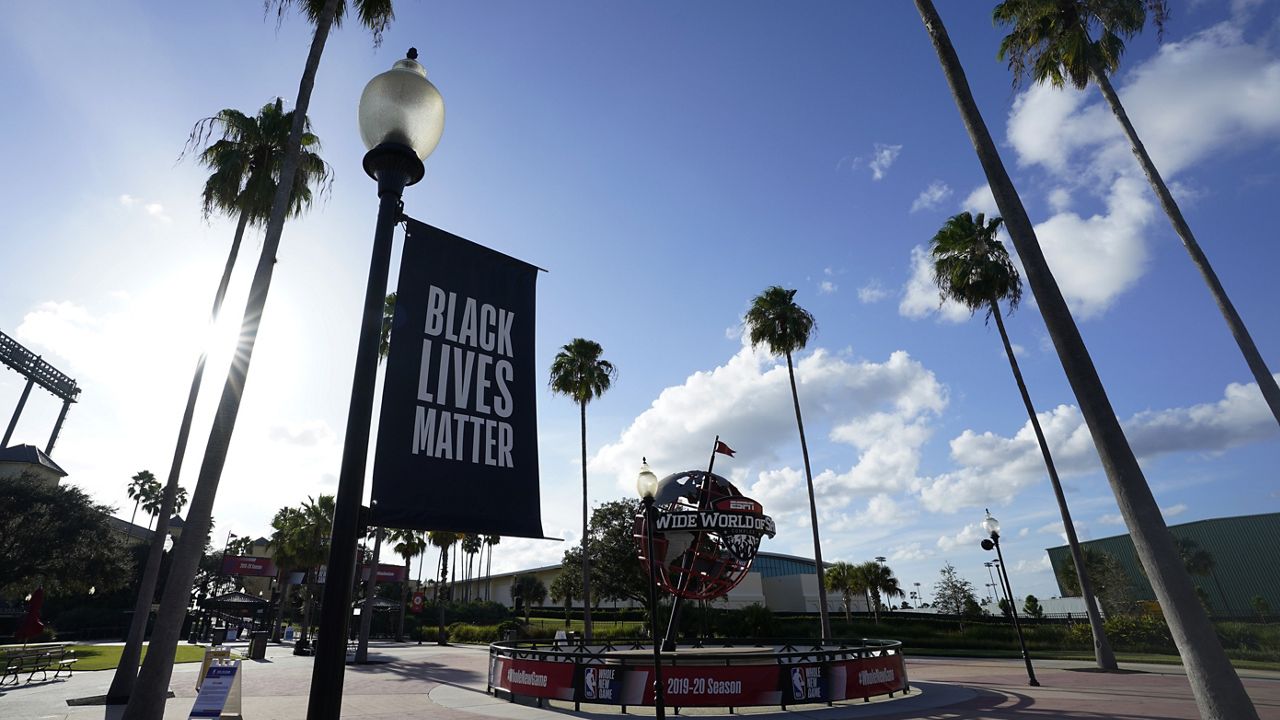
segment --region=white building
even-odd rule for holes
[[[767,552],[759,552],[745,578],[723,599],[715,601],[715,607],[736,609],[759,603],[775,612],[818,612],[819,604],[816,566],[812,559]],[[556,564],[494,575],[489,580],[489,599],[510,607],[514,607],[511,589],[516,576],[533,574],[549,588],[562,569],[560,564]],[[468,591],[470,597],[485,598],[486,578],[480,577],[459,584],[455,592],[455,598]],[[833,615],[844,610],[842,597],[839,593],[828,592],[828,608]],[[865,598],[854,597],[851,612],[863,612],[867,610]],[[636,603],[621,600],[617,607],[638,607]]]

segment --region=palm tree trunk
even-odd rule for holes
[[[140,496],[135,502],[135,508],[131,515],[130,526],[128,534],[128,537],[132,538],[132,532],[136,518],[136,514],[141,500]]]
[[[992,302],[990,306],[1017,385],[1039,445],[1059,508],[1085,605],[1094,643],[1096,664],[1100,669],[1109,671],[1119,669],[1116,660],[1107,638],[1090,579],[1086,570],[1079,542],[1065,497],[1053,460],[1006,331],[998,302]]]
[[[189,508],[184,532],[175,547],[150,646],[135,689],[121,720],[162,720],[179,634],[189,600],[191,587],[211,527],[211,514],[246,382],[257,333],[265,306],[294,181],[300,161],[300,145],[319,62],[339,4],[339,0],[326,0],[318,19],[300,85],[284,159],[259,261],[252,282],[242,322],[239,345],[226,380]]]
[[[1040,248],[1033,227],[978,110],[957,55],[931,0],[915,0],[966,128],[1015,247],[1023,263],[1026,276],[1097,449],[1102,464],[1141,561],[1161,605],[1184,664],[1202,717],[1211,720],[1257,720],[1257,713],[1222,648],[1215,631],[1199,602],[1154,498],[1119,423],[1088,352]]]
[[[1196,268],[1209,288],[1214,301],[1224,318],[1274,418],[1280,424],[1280,387],[1262,357],[1251,336],[1182,214],[1177,204],[1138,136],[1105,72],[1095,60],[1090,63],[1090,73],[1122,127],[1132,150],[1167,216]]]
[[[584,639],[589,642],[592,638],[591,599],[590,574],[590,556],[588,550],[589,529],[588,524],[587,446],[586,437],[586,402],[582,401],[580,405],[580,424],[582,476],[582,551]]]
[[[127,702],[136,681],[144,636],[154,598],[170,517],[175,514],[175,501],[179,478],[207,359],[207,348],[202,348],[195,370],[180,426],[176,445],[162,498],[158,522],[139,587],[126,642],[107,694],[108,701],[117,704]],[[213,303],[210,320],[211,326],[217,323],[250,214],[242,210]],[[138,504],[135,502],[135,517]]]
[[[485,597],[486,601],[491,600],[491,589],[492,579],[491,568],[492,562],[493,544],[489,544],[488,549],[486,571],[486,588]]]
[[[794,408],[798,427],[807,484],[814,548],[822,640],[827,643],[832,639],[832,635],[828,607],[825,578],[825,571],[821,551],[816,503],[811,468],[798,396],[791,353],[787,352],[786,357]]]
[[[406,612],[406,608],[409,597],[409,589],[410,567],[411,557],[405,557],[405,576],[404,580],[401,584],[401,600],[395,638],[395,642],[403,642],[404,638],[404,625]]]
[[[358,664],[366,663],[368,656],[368,646],[374,612],[377,586],[377,573],[380,557],[380,551],[384,532],[383,528],[379,527],[375,532],[375,542],[368,579],[366,583],[366,595],[364,600],[360,624],[360,630],[356,652],[354,660]]]
[[[270,641],[276,643],[282,642],[282,634],[281,627],[290,586],[287,582],[289,577],[289,571],[282,567],[278,574],[277,583],[279,598],[274,609],[270,626]]]

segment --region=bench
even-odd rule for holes
[[[10,684],[19,685],[19,675],[27,673],[26,683],[32,682],[36,673],[42,673],[42,681],[48,680],[48,670],[55,669],[55,680],[65,671],[70,678],[74,664],[78,660],[73,650],[63,647],[51,650],[27,650],[11,651],[3,656],[4,671],[0,678],[0,685]]]

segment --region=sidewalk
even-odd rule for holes
[[[1150,665],[1123,665],[1127,672],[1112,675],[1091,672],[1089,662],[1041,661],[1035,664],[1041,687],[1028,687],[1022,662],[1014,660],[923,658],[907,660],[913,692],[904,698],[826,706],[801,706],[782,713],[776,707],[738,710],[755,720],[826,720],[870,718],[881,720],[1053,720],[1193,720],[1200,718],[1181,667]],[[374,642],[370,651],[375,664],[347,667],[344,685],[343,717],[370,720],[422,718],[437,720],[564,720],[573,715],[571,703],[542,708],[499,700],[486,694],[487,649],[480,646],[436,646]],[[304,719],[313,658],[293,656],[291,646],[269,645],[266,660],[243,663],[243,715],[247,720]],[[119,719],[123,708],[96,706],[68,707],[66,699],[105,694],[114,671],[77,672],[73,678],[0,689],[0,719],[31,720],[48,718]],[[1242,678],[1264,720],[1280,720],[1280,672],[1241,671]],[[196,695],[194,685],[199,663],[175,665],[170,689],[177,695],[168,702],[165,719],[185,720]],[[615,707],[584,705],[583,717],[619,719]],[[729,716],[725,712],[687,709],[680,714]],[[629,715],[652,717],[652,710],[629,708]]]

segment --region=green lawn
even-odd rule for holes
[[[119,663],[123,647],[118,645],[73,645],[78,661],[75,666],[75,670],[97,670],[114,669]],[[175,659],[175,663],[199,662],[203,659],[205,647],[183,643],[178,645]],[[146,646],[143,647],[143,655],[145,658]]]

